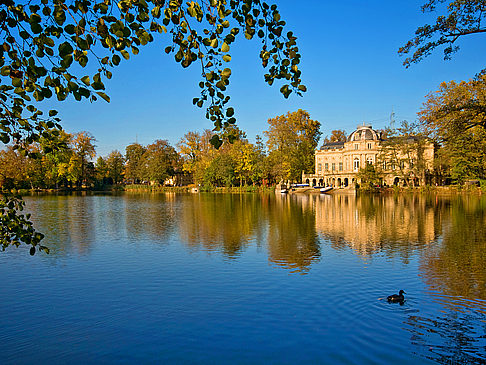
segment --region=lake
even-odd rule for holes
[[[409,363],[482,364],[486,363],[486,198],[477,196],[393,195],[388,196],[216,194],[194,194],[50,195],[25,197],[38,230],[46,234],[43,244],[50,248],[50,254],[28,255],[28,246],[0,251],[0,300],[0,360],[1,364],[76,363],[120,363],[303,364],[405,364]],[[388,303],[385,298],[401,289],[406,292],[404,304]]]

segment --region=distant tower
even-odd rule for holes
[[[393,129],[395,128],[395,114],[392,106],[392,110],[390,116],[390,128]]]

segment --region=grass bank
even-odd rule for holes
[[[270,192],[274,192],[275,187],[252,186],[234,187],[213,187],[201,186],[196,189],[200,192],[225,193],[253,193]],[[124,192],[169,192],[184,193],[191,192],[197,187],[194,185],[187,186],[181,187],[171,187],[152,185],[140,185],[135,184],[131,185],[124,185]]]

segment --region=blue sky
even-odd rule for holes
[[[230,105],[235,108],[238,126],[246,132],[251,141],[265,130],[269,118],[299,109],[307,110],[312,118],[319,121],[324,136],[334,129],[343,129],[350,133],[359,123],[366,122],[379,129],[388,124],[392,108],[398,120],[414,120],[427,94],[437,89],[441,81],[468,80],[484,67],[479,55],[486,52],[485,37],[478,35],[461,40],[461,49],[451,61],[444,61],[441,50],[408,69],[402,66],[403,58],[397,54],[397,49],[413,36],[415,29],[434,18],[419,11],[424,0],[380,1],[376,0],[356,1],[281,0],[276,2],[289,30],[295,31],[302,57],[301,66],[303,83],[309,88],[303,97],[292,95],[285,100],[279,91],[280,85],[268,86],[263,79],[264,72],[258,56],[260,44],[258,39],[248,41],[241,36],[231,49],[232,60],[229,64],[233,71],[228,91],[231,96]],[[163,51],[170,41],[170,35],[162,35],[136,55],[113,70],[113,79],[105,83],[112,102],[99,101],[94,103],[67,101],[61,103],[49,101],[46,106],[58,109],[65,129],[72,133],[85,130],[91,132],[97,139],[97,154],[103,156],[116,149],[124,153],[124,148],[136,140],[142,144],[150,144],[156,139],[167,139],[174,146],[187,131],[200,131],[213,125],[204,118],[204,110],[192,106],[192,98],[199,96],[200,67],[196,64],[185,70]]]

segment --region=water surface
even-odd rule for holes
[[[253,194],[202,194],[145,194],[66,196],[34,196],[26,199],[38,229],[46,234],[44,244],[50,247],[52,253],[28,256],[28,248],[11,248],[0,254],[0,297],[3,309],[0,314],[0,362],[10,364],[35,363],[271,363],[288,364],[345,363],[349,364],[422,363],[486,363],[486,199],[475,196],[442,197],[430,196],[263,195]],[[407,301],[402,305],[388,303],[381,298],[405,289]]]

